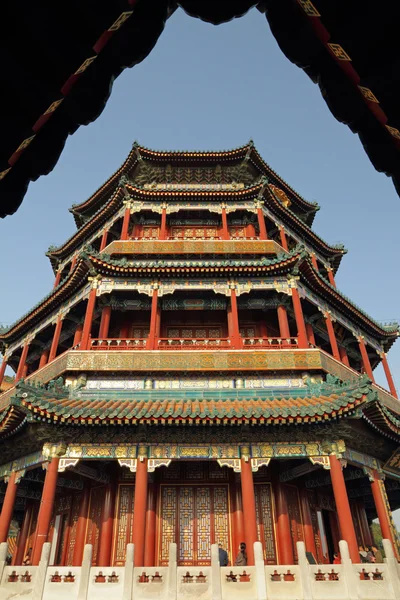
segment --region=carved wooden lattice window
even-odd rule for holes
[[[246,227],[244,226],[230,226],[229,228],[229,232],[231,237],[237,239],[243,239],[247,237]]]
[[[66,565],[72,565],[74,549],[75,545],[76,537],[76,532],[79,515],[79,511],[82,500],[83,494],[78,494],[74,496],[72,504],[70,528],[69,532],[68,549],[66,559]]]
[[[158,239],[159,237],[160,228],[157,226],[143,226],[142,229],[142,236],[140,236],[144,239]]]
[[[141,326],[133,325],[129,330],[129,337],[133,339],[140,339],[147,338],[149,334],[149,327],[147,326]]]
[[[247,338],[254,338],[256,335],[256,327],[254,326],[243,326],[245,327],[240,327],[240,333],[242,337]]]
[[[274,524],[274,518],[272,504],[272,493],[270,483],[264,484],[255,484],[256,508],[257,527],[258,533],[258,538],[261,542],[263,547],[264,560],[266,564],[277,564]]]
[[[160,551],[159,562],[162,566],[168,563],[169,546],[172,541],[177,543],[178,564],[187,566],[200,565],[209,565],[211,561],[211,544],[221,542],[225,548],[229,547],[228,487],[220,485],[210,486],[206,485],[198,486],[173,486],[167,485],[162,487],[161,497],[160,526],[159,538],[160,542]]]
[[[172,226],[171,229],[170,237],[181,239],[199,239],[206,238],[206,239],[219,237],[218,229],[217,227],[203,226],[189,227],[191,226]]]
[[[287,503],[290,522],[293,551],[295,562],[297,563],[298,559],[297,552],[297,547],[296,545],[297,541],[304,541],[303,526],[301,513],[299,500],[299,496],[297,487],[290,485],[285,485],[284,487]]]
[[[222,335],[222,328],[214,326],[212,327],[194,327],[189,326],[187,327],[171,327],[167,328],[167,338],[186,338],[190,339],[209,338],[211,339],[216,338],[220,338]]]
[[[88,524],[85,544],[92,544],[93,548],[92,560],[92,564],[96,566],[97,560],[98,549],[99,543],[99,537],[101,522],[102,507],[104,498],[104,486],[99,486],[91,489]]]
[[[114,541],[114,550],[113,563],[117,566],[122,566],[125,564],[126,556],[126,545],[133,542],[133,524],[134,502],[134,484],[120,484],[118,490],[116,517],[117,521],[116,534],[116,538]]]

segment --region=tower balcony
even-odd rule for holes
[[[206,349],[217,350],[235,349],[234,345],[229,337],[202,338],[184,337],[168,337],[155,340],[155,348],[160,351],[167,350],[193,350]],[[148,344],[148,338],[111,338],[105,339],[95,338],[90,340],[90,350],[100,351],[109,350],[127,351],[144,350],[149,349]],[[287,338],[273,337],[246,337],[241,339],[240,343],[240,347],[246,350],[292,348],[298,348],[298,338],[294,337]]]

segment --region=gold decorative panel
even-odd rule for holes
[[[113,241],[103,250],[106,255],[118,254],[141,255],[156,254],[154,255],[173,254],[267,254],[276,254],[283,249],[275,242],[271,240],[178,240],[145,240],[117,241]]]

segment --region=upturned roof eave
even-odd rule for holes
[[[340,265],[341,258],[348,252],[345,248],[331,246],[315,233],[308,224],[303,222],[296,214],[287,207],[283,206],[281,202],[276,197],[269,187],[265,187],[263,197],[271,205],[272,203],[272,212],[276,209],[279,211],[279,215],[295,229],[301,228],[302,233],[305,233],[308,239],[317,246],[318,251],[327,258],[332,259],[332,265],[334,268],[335,273]]]
[[[398,327],[392,331],[383,326],[363,311],[355,304],[337,289],[324,279],[314,268],[310,260],[307,259],[302,261],[299,265],[300,274],[304,277],[305,282],[313,289],[317,287],[319,292],[323,291],[328,297],[330,301],[334,300],[336,304],[340,306],[342,311],[345,306],[352,315],[357,315],[362,324],[361,327],[369,326],[372,332],[372,335],[379,336],[388,340],[392,340],[392,344],[399,336],[399,329]]]
[[[0,335],[0,346],[4,346],[4,344],[11,343],[18,337],[22,336],[26,329],[30,328],[38,321],[44,318],[50,312],[54,310],[72,294],[83,283],[85,275],[87,275],[88,269],[88,264],[81,259],[76,265],[73,272],[69,273],[65,279],[61,281],[58,287],[54,289],[40,301],[27,313],[10,326],[7,330]]]
[[[320,208],[319,203],[307,201],[270,167],[262,157],[253,143],[251,151],[251,155],[258,166],[263,175],[274,178],[278,185],[281,185],[291,198],[297,205],[301,209],[305,210],[310,213],[311,216],[309,225],[311,226],[316,213]]]
[[[118,210],[118,204],[124,196],[123,192],[121,187],[118,187],[106,203],[82,226],[61,246],[55,249],[49,250],[46,254],[49,258],[54,271],[56,270],[57,264],[69,255],[73,250],[78,248],[80,243],[84,243],[86,235],[90,235],[95,231],[96,227],[100,227],[105,220]]]
[[[72,205],[69,210],[73,215],[77,227],[81,227],[84,215],[91,210],[102,201],[103,201],[105,197],[113,191],[121,176],[125,174],[128,171],[134,168],[135,164],[139,159],[138,158],[137,150],[134,144],[127,157],[120,167],[86,200],[81,203]]]

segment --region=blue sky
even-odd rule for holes
[[[337,275],[338,287],[374,318],[382,321],[400,319],[399,297],[400,282],[397,276],[397,244],[400,203],[390,179],[374,170],[357,137],[333,118],[318,89],[304,73],[286,59],[271,34],[265,17],[253,8],[245,17],[217,27],[189,17],[179,10],[171,17],[156,47],[143,63],[124,72],[116,81],[108,104],[96,122],[80,129],[68,141],[59,162],[51,174],[31,184],[22,206],[15,215],[0,222],[0,233],[2,245],[1,278],[3,285],[0,297],[0,323],[9,324],[18,318],[50,291],[54,278],[45,252],[50,244],[59,245],[76,230],[68,207],[84,200],[104,182],[123,162],[135,140],[154,149],[224,149],[242,145],[252,137],[264,160],[303,196],[322,205],[314,224],[315,231],[329,243],[343,242],[349,251]],[[395,380],[400,381],[400,342],[388,355]],[[379,373],[378,382],[385,383]]]
[[[395,274],[400,203],[390,179],[373,169],[357,137],[334,119],[321,96],[319,90],[303,72],[288,61],[274,40],[264,16],[253,8],[245,17],[217,27],[189,17],[179,9],[167,23],[165,30],[150,56],[135,68],[126,70],[116,81],[108,104],[96,122],[80,129],[68,141],[59,162],[51,174],[31,184],[22,206],[15,215],[0,222],[2,247],[1,278],[11,284],[3,287],[0,297],[0,323],[11,324],[51,290],[53,276],[45,252],[50,244],[61,245],[76,229],[68,207],[84,200],[104,182],[123,162],[134,140],[155,149],[220,149],[238,146],[253,138],[264,159],[306,199],[318,202],[321,206],[313,227],[329,243],[343,242],[349,251],[337,275],[338,287],[374,318],[382,321],[400,319],[398,300],[400,283]],[[389,358],[394,377],[400,380],[400,342],[390,352]],[[377,373],[377,381],[384,383],[383,374]]]

